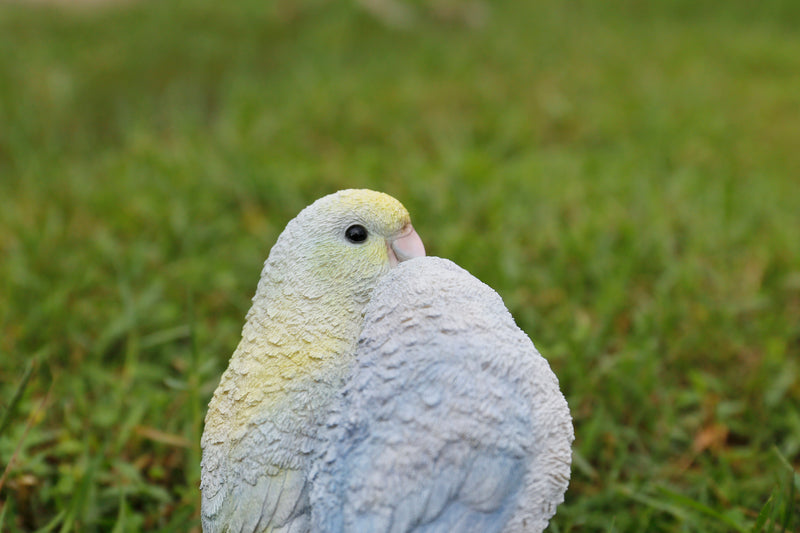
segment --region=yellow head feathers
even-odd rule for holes
[[[329,195],[315,202],[312,206],[318,203],[328,206],[333,211],[348,212],[355,217],[360,217],[362,221],[368,221],[376,226],[376,229],[388,234],[399,231],[406,225],[410,223],[409,213],[401,203],[387,194],[366,189],[348,189]]]
[[[352,189],[338,192],[321,198],[303,210],[289,223],[273,248],[265,265],[256,299],[269,293],[269,287],[288,282],[280,287],[283,294],[299,291],[311,296],[340,296],[350,295],[361,301],[366,298],[379,277],[398,261],[394,243],[412,232],[417,244],[405,258],[424,255],[424,250],[410,223],[410,216],[402,204],[387,194],[364,189]]]

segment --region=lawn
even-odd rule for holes
[[[655,532],[797,531],[800,527],[800,121],[800,3],[793,0],[694,2],[686,0],[516,1],[398,0],[400,14],[387,2],[374,13],[356,3],[326,0],[148,1],[67,8],[0,1],[0,531],[199,531],[199,440],[205,408],[238,338],[266,254],[287,221],[312,200],[340,188],[367,187],[388,192],[404,202],[430,254],[450,258],[496,289],[556,372],[574,415],[576,436],[571,486],[548,531]]]

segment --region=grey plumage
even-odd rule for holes
[[[359,339],[352,376],[334,404],[320,433],[320,452],[311,469],[312,531],[335,533],[534,532],[544,530],[562,499],[569,480],[573,431],[569,410],[553,372],[526,335],[516,325],[498,294],[452,262],[438,258],[417,258],[400,265],[380,280],[365,311],[364,328]]]

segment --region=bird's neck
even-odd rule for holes
[[[309,421],[326,406],[335,391],[340,388],[349,370],[362,322],[361,313],[366,300],[334,292],[319,293],[308,291],[303,293],[289,293],[257,295],[247,318],[240,343],[223,378],[229,391],[228,398],[236,428],[244,428],[268,416],[275,416],[290,404],[293,416],[290,423],[300,428],[306,428]],[[285,427],[283,431],[291,432],[293,427]]]

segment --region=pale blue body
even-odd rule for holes
[[[356,353],[356,367],[321,431],[320,455],[313,463],[311,497],[312,530],[316,533],[446,533],[536,532],[545,529],[568,484],[573,432],[569,410],[552,371],[525,334],[517,327],[497,293],[452,263],[438,258],[418,258],[400,265],[380,282],[365,313],[365,324]]]

